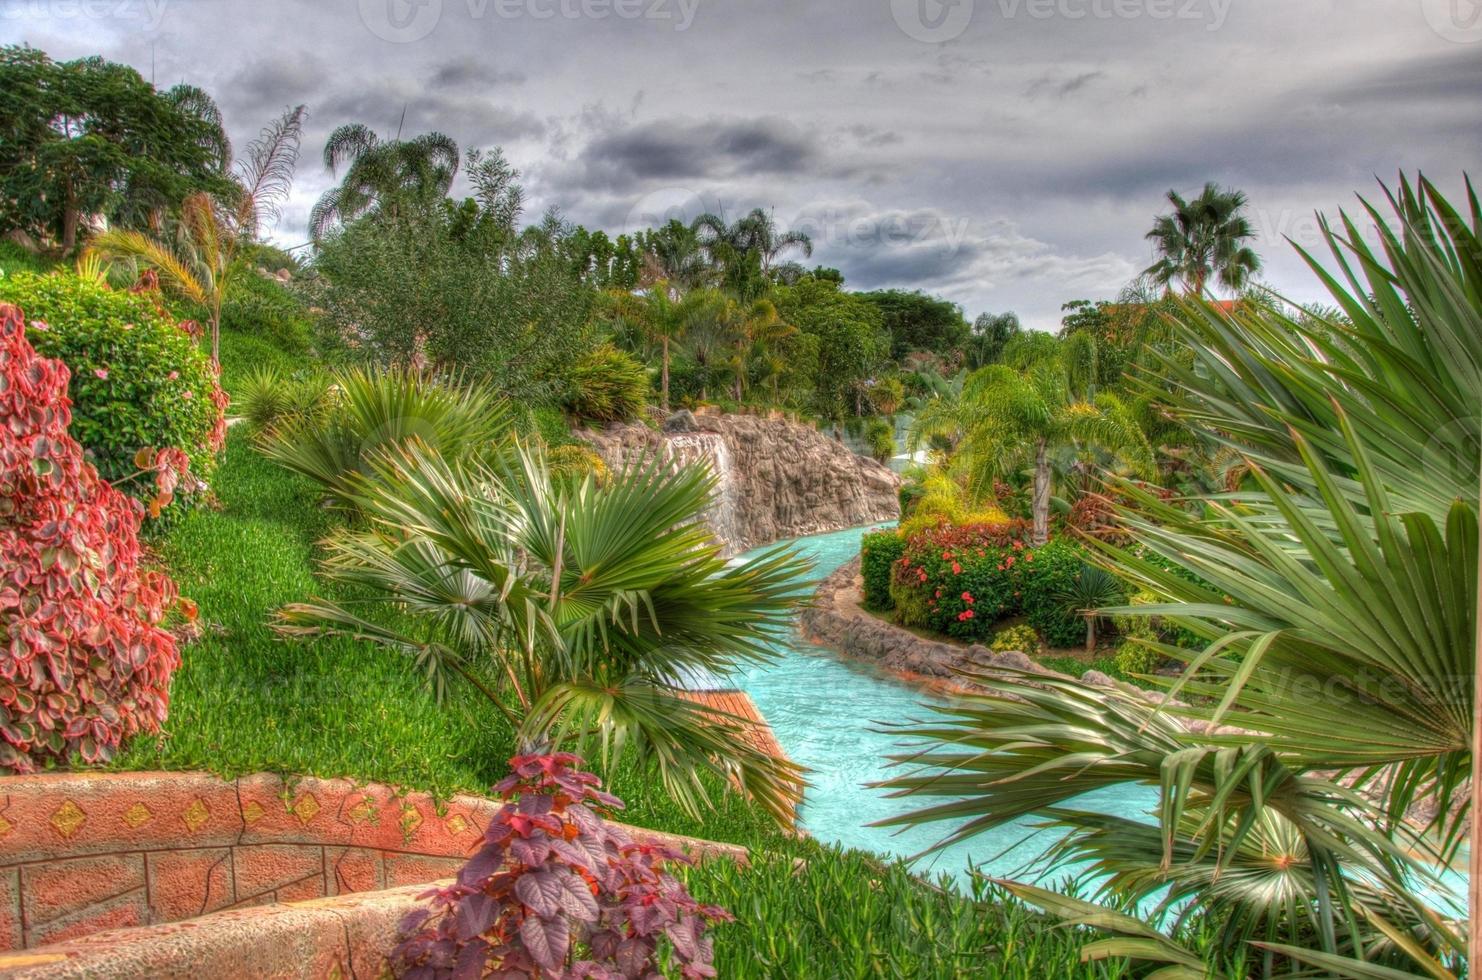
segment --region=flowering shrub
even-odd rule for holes
[[[1079,546],[1057,539],[1037,548],[1028,545],[1030,527],[1022,520],[997,524],[953,527],[919,533],[908,541],[904,554],[895,564],[889,589],[900,621],[908,626],[926,628],[968,641],[983,642],[993,634],[995,625],[1004,618],[1022,614],[1049,646],[1069,646],[1084,638],[1085,624],[1079,616],[1067,615],[1058,597],[1084,565],[1084,552]]]
[[[863,602],[867,608],[883,611],[891,609],[893,605],[890,593],[890,584],[893,567],[903,555],[905,550],[905,542],[893,529],[863,535],[861,545],[861,572],[863,580]]]
[[[216,454],[224,444],[227,397],[218,384],[215,366],[190,336],[193,325],[177,323],[164,309],[158,291],[142,280],[137,291],[110,290],[105,284],[65,272],[42,276],[24,273],[0,279],[0,302],[15,303],[30,317],[29,341],[41,356],[60,359],[71,370],[72,436],[80,442],[102,478],[117,484],[138,470],[134,457],[142,449],[176,449],[188,456],[190,477],[178,488],[184,493],[212,473]]]
[[[405,978],[464,977],[590,978],[600,980],[661,976],[656,961],[664,938],[684,977],[713,977],[711,940],[705,935],[709,923],[731,919],[723,909],[698,904],[678,881],[663,870],[666,862],[689,862],[683,854],[661,846],[636,844],[603,820],[602,811],[623,806],[619,799],[601,791],[598,777],[574,769],[582,760],[571,754],[517,756],[509,761],[514,772],[493,788],[506,803],[491,821],[480,849],[459,872],[455,885],[428,893],[430,907],[416,910],[402,924],[409,936],[392,955],[393,968]]]
[[[61,361],[39,357],[28,341],[24,317],[18,308],[0,303],[0,553],[6,557],[0,577],[0,766],[15,772],[31,772],[47,761],[66,761],[75,753],[89,763],[108,759],[121,740],[139,731],[155,732],[167,713],[169,679],[179,660],[175,637],[161,625],[173,608],[194,615],[188,601],[178,599],[174,583],[164,574],[139,569],[139,506],[100,477],[70,433],[69,369]],[[158,473],[154,492],[168,495],[182,463],[168,452],[145,461]]]

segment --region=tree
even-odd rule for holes
[[[610,315],[632,327],[645,341],[659,344],[660,370],[660,408],[667,413],[670,407],[669,394],[671,346],[684,341],[697,324],[715,320],[724,302],[723,298],[712,291],[700,289],[681,295],[666,280],[659,280],[642,293],[618,291],[609,293],[606,301]]]
[[[802,784],[798,767],[750,745],[735,721],[689,701],[675,679],[695,672],[725,674],[741,664],[769,661],[775,636],[786,629],[797,602],[797,555],[783,550],[742,565],[730,565],[702,520],[715,480],[702,466],[673,472],[660,460],[612,475],[600,488],[589,478],[573,491],[551,478],[542,457],[521,452],[507,468],[450,462],[415,445],[398,456],[382,457],[354,501],[372,529],[345,529],[331,538],[326,574],[367,594],[352,604],[319,601],[289,606],[281,614],[285,633],[352,636],[409,658],[438,690],[462,682],[486,697],[515,727],[522,751],[539,746],[598,744],[603,760],[628,748],[656,766],[666,790],[693,815],[708,801],[702,775],[729,782],[781,821],[789,821]]]
[[[95,216],[121,226],[140,228],[176,208],[190,194],[202,192],[230,198],[235,190],[227,172],[231,154],[216,104],[199,89],[183,85],[161,93],[129,67],[95,57],[57,63],[34,47],[0,47],[0,192],[0,227],[21,230],[68,253],[78,245],[85,220]]]
[[[806,257],[812,254],[811,236],[799,231],[780,231],[771,213],[757,207],[731,224],[727,224],[723,216],[715,213],[704,213],[693,220],[691,228],[709,261],[718,272],[721,283],[744,302],[757,298],[771,281],[772,270],[778,259],[790,250],[800,249]]]
[[[480,372],[500,394],[524,400],[556,401],[566,394],[567,372],[577,356],[591,348],[590,322],[599,294],[575,269],[565,244],[569,229],[553,217],[515,233],[506,225],[503,214],[478,200],[456,206],[447,201],[405,198],[393,209],[379,209],[328,234],[320,242],[306,284],[314,304],[323,310],[321,345],[352,361],[389,365],[430,364],[439,370]]]
[[[879,309],[873,304],[841,289],[836,282],[805,277],[796,286],[776,288],[774,302],[782,319],[816,340],[817,359],[813,384],[813,408],[821,417],[838,420],[850,414],[863,415],[869,381],[889,356],[890,338],[883,326]]]
[[[1094,450],[1114,454],[1142,476],[1153,472],[1152,450],[1126,406],[1113,394],[1095,392],[1094,346],[1085,339],[1061,342],[1046,334],[1025,334],[1009,345],[1001,362],[969,374],[955,399],[936,398],[922,409],[913,423],[913,438],[947,437],[955,447],[953,464],[964,473],[970,487],[983,488],[1002,476],[1027,467],[1032,473],[1033,542],[1037,545],[1048,541],[1048,521],[1056,458]]]
[[[949,358],[962,348],[969,336],[969,328],[963,317],[961,308],[946,300],[927,295],[919,291],[882,290],[857,294],[863,299],[874,304],[881,311],[882,323],[891,335],[891,357],[897,361],[912,351],[925,351]]]
[[[89,245],[88,252],[109,261],[130,261],[155,271],[162,286],[207,311],[212,357],[219,365],[221,311],[234,277],[241,273],[236,261],[240,249],[254,242],[261,229],[275,222],[291,189],[306,108],[302,105],[287,111],[249,144],[247,154],[235,164],[234,193],[224,202],[204,192],[193,193],[182,202],[172,241],[152,238],[138,231],[115,229],[98,234]]]
[[[1023,331],[1016,313],[1009,312],[1001,314],[982,313],[974,321],[971,334],[964,343],[965,365],[971,371],[996,362],[1009,342]]]
[[[408,140],[383,139],[362,123],[342,124],[328,136],[323,155],[324,166],[333,174],[348,161],[341,183],[323,194],[310,213],[310,235],[317,241],[336,225],[344,225],[380,206],[395,212],[405,199],[440,199],[449,191],[459,166],[459,148],[451,138],[439,132],[426,133]]]
[[[634,245],[642,255],[643,268],[640,281],[653,282],[661,279],[667,281],[673,289],[683,292],[709,284],[712,271],[707,262],[705,253],[694,231],[678,219],[671,219],[659,228],[637,232]]]
[[[1198,198],[1188,202],[1172,189],[1166,197],[1173,207],[1172,213],[1158,217],[1145,237],[1152,242],[1160,258],[1144,272],[1165,287],[1178,279],[1190,295],[1202,294],[1211,277],[1230,290],[1239,290],[1261,267],[1260,258],[1246,243],[1255,237],[1255,232],[1243,212],[1248,200],[1242,191],[1221,188],[1211,181],[1206,183]]]

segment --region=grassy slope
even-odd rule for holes
[[[213,487],[219,507],[186,513],[153,544],[185,593],[200,605],[204,634],[183,651],[183,664],[173,680],[170,716],[160,737],[135,740],[116,762],[123,769],[205,769],[227,775],[263,770],[380,781],[438,793],[481,792],[503,775],[514,745],[508,726],[496,711],[462,689],[440,706],[407,660],[349,640],[281,641],[267,623],[278,606],[327,592],[312,573],[317,541],[333,528],[335,516],[317,506],[311,485],[259,456],[241,427],[233,429]],[[714,786],[719,809],[698,822],[676,808],[632,757],[606,776],[612,790],[629,802],[628,820],[677,832],[747,843],[774,841],[777,832],[740,799]]]

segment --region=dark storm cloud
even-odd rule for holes
[[[431,86],[441,88],[486,87],[498,87],[520,84],[528,79],[523,71],[502,69],[490,62],[473,59],[463,59],[440,64],[429,76],[428,81]]]
[[[750,119],[668,120],[640,125],[622,126],[587,143],[567,183],[569,187],[610,190],[657,181],[699,181],[746,175],[812,172],[820,157],[815,141],[791,123],[775,118]]]

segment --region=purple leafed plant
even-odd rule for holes
[[[455,885],[427,893],[429,905],[408,915],[401,927],[407,937],[391,956],[394,970],[409,980],[437,978],[585,978],[607,980],[661,977],[656,964],[661,938],[666,938],[684,977],[714,977],[712,946],[706,932],[712,922],[732,919],[724,909],[699,904],[679,881],[663,870],[667,861],[690,862],[684,854],[668,847],[635,843],[602,817],[607,810],[623,807],[620,799],[601,791],[599,778],[576,768],[582,759],[571,754],[517,756],[510,761],[513,772],[493,789],[506,802],[493,819],[480,849],[459,872]]]

